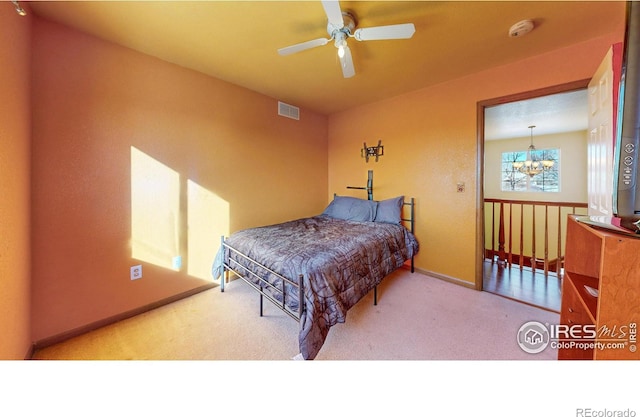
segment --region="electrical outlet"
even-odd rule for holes
[[[177,271],[179,271],[182,267],[182,257],[179,255],[172,258],[172,268]]]
[[[457,192],[460,193],[464,192],[465,190],[465,184],[464,182],[461,182],[457,183]]]
[[[142,265],[135,265],[137,266],[132,266],[130,269],[130,279],[132,280],[136,280],[142,278]]]

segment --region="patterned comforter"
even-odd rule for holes
[[[314,359],[322,346],[332,325],[345,322],[347,311],[354,305],[387,275],[397,269],[418,252],[419,246],[417,240],[404,226],[386,223],[348,221],[322,215],[279,224],[243,230],[235,233],[225,240],[228,245],[272,270],[296,282],[299,276],[303,277],[305,309],[300,319],[299,340],[300,352],[305,359]],[[227,264],[229,255],[247,267],[255,269],[244,259],[232,253],[221,253],[216,259],[213,269],[216,279],[222,271],[222,259]],[[287,304],[297,310],[299,302],[296,290],[292,289],[287,297]],[[255,271],[262,277],[271,281],[266,271]]]

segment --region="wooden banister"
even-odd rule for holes
[[[546,276],[550,272],[561,273],[564,257],[563,251],[566,228],[567,214],[587,214],[587,203],[557,202],[493,199],[489,198],[485,200],[485,213],[491,213],[491,221],[485,223],[485,236],[491,238],[489,243],[485,238],[485,258],[504,263],[510,266],[516,263],[520,268],[527,267],[543,270]],[[557,224],[550,220],[550,211],[557,211]],[[519,228],[514,228],[514,220],[519,216]],[[514,210],[514,206],[519,206],[520,210]],[[537,257],[540,253],[544,254],[542,258]],[[530,209],[531,215],[529,219],[527,215]],[[555,238],[555,245],[550,242]],[[542,248],[538,247],[542,241]]]

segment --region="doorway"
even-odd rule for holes
[[[489,146],[487,141],[517,137],[513,129],[525,130],[532,125],[541,125],[543,133],[551,135],[564,129],[587,130],[587,126],[579,123],[586,123],[587,107],[586,89],[590,79],[575,82],[479,102],[477,106],[478,165],[477,236],[477,265],[476,288],[552,311],[560,311],[561,279],[561,267],[556,264],[555,271],[549,271],[546,254],[543,268],[539,257],[535,256],[535,240],[533,252],[528,261],[513,263],[511,256],[508,263],[504,257],[496,259],[492,251],[489,258],[486,251],[487,233],[487,218],[485,198],[496,196],[495,188],[486,187],[485,180],[490,179],[493,187],[499,187],[500,177],[493,162],[489,166],[485,166],[487,159],[487,149],[495,154],[494,143]],[[584,92],[584,119],[575,126],[559,126],[564,123],[560,121],[555,122],[556,127],[550,126],[552,115],[566,110],[563,106],[568,94]],[[522,194],[497,193],[499,197],[507,201],[523,200]],[[531,114],[526,114],[535,101],[544,105],[543,114],[538,114],[542,110],[531,107]],[[544,196],[529,195],[523,199],[543,199]],[[558,250],[557,262],[561,262],[560,255]],[[586,167],[586,152],[583,160]],[[493,223],[489,227],[493,234]],[[520,259],[525,258],[521,250]],[[535,118],[543,119],[536,123]],[[559,120],[568,120],[565,116]],[[558,218],[561,213],[558,207]],[[521,240],[520,247],[524,247]],[[505,252],[503,247],[501,253]]]

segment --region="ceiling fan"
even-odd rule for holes
[[[347,44],[347,38],[352,37],[359,41],[376,40],[407,39],[411,38],[415,32],[415,25],[411,23],[355,29],[357,24],[355,17],[349,12],[342,11],[338,1],[332,0],[323,0],[322,4],[328,19],[327,30],[330,38],[321,38],[297,44],[279,49],[278,53],[283,56],[295,53],[316,47],[325,45],[333,40],[337,49],[344,78],[349,78],[355,75],[355,71],[350,50]]]

